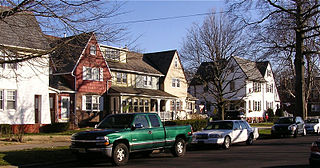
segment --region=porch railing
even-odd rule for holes
[[[174,112],[167,112],[163,111],[159,113],[161,114],[160,115],[161,121],[170,121],[175,119],[175,117]]]

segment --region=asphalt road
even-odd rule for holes
[[[125,168],[137,167],[142,168],[159,167],[163,168],[170,167],[181,167],[185,168],[190,167],[206,168],[204,167],[217,168],[223,167],[240,168],[244,167],[253,168],[297,168],[308,167],[308,160],[311,143],[320,136],[304,136],[306,137],[271,139],[264,139],[255,141],[251,147],[244,144],[238,144],[232,145],[230,150],[224,150],[220,148],[212,147],[204,147],[188,150],[185,156],[181,158],[175,158],[169,153],[152,154],[148,159],[141,156],[137,155],[130,159],[127,165],[122,167]],[[87,164],[82,164],[74,162],[52,165],[47,165],[44,167],[93,167],[97,168],[102,167],[111,167],[110,163],[97,160]]]

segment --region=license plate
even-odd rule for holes
[[[86,153],[86,149],[84,148],[80,148],[79,151],[79,153]]]

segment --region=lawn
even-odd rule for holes
[[[250,123],[250,126],[255,127],[270,127],[270,128],[275,124],[271,122],[264,122],[262,123]]]
[[[58,162],[62,160],[71,160],[75,159],[68,147],[57,147],[55,148],[39,148],[28,150],[14,151],[4,152],[0,152],[0,167],[3,166],[8,165],[19,166],[38,163],[46,163],[50,162],[51,163]]]

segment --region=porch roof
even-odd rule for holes
[[[64,91],[74,91],[71,86],[70,86],[66,80],[66,79],[59,75],[49,75],[49,86],[53,88],[63,92]]]
[[[171,94],[170,94],[161,90],[146,89],[142,88],[124,87],[111,86],[111,87],[109,90],[109,94],[112,95],[126,95],[141,96],[155,98],[176,98],[178,97]]]

